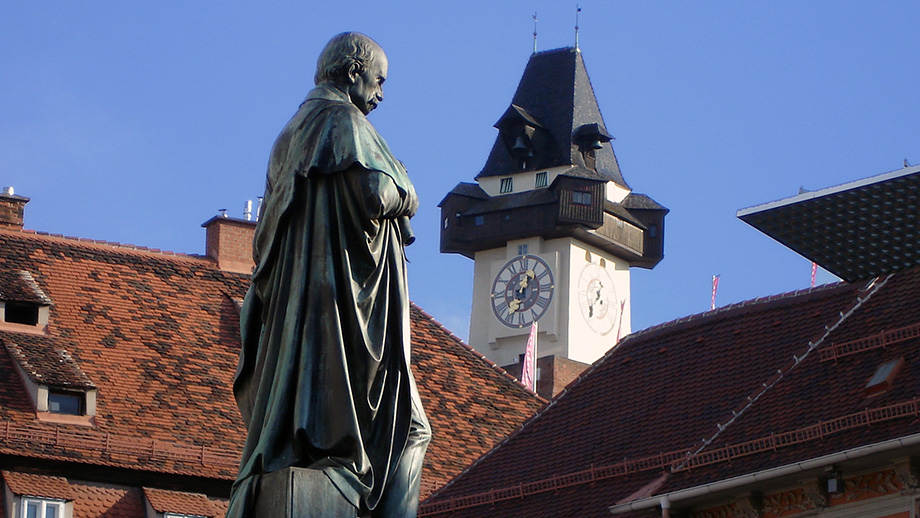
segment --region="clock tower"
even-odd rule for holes
[[[633,193],[621,173],[579,49],[565,48],[532,54],[511,103],[495,125],[499,132],[485,165],[473,183],[460,183],[441,201],[441,252],[462,254],[475,260],[470,345],[499,365],[513,366],[524,352],[532,322],[538,322],[538,354],[591,364],[630,331],[630,267],[653,268],[663,257],[664,218],[668,210],[645,195]]]

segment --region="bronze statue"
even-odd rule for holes
[[[404,247],[414,240],[408,220],[417,211],[418,198],[404,168],[365,116],[381,102],[389,62],[379,44],[358,32],[335,35],[318,57],[315,86],[274,143],[269,162],[263,208],[254,237],[255,268],[241,314],[242,353],[233,390],[249,432],[231,499],[227,518],[255,518],[255,505],[267,474],[291,467],[321,471],[361,517],[416,517],[421,467],[431,432],[409,367],[409,304]]]

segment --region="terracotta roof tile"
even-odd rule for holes
[[[454,507],[451,517],[480,516],[486,503],[489,516],[610,516],[606,508],[646,488],[665,472],[672,472],[653,492],[661,494],[920,432],[920,375],[920,337],[910,337],[831,361],[822,361],[818,350],[920,323],[920,268],[912,268],[871,283],[837,284],[748,302],[668,323],[628,336],[510,438],[425,503],[419,515],[439,515]],[[869,398],[864,387],[880,364],[902,356],[906,362],[886,393]],[[696,451],[692,470],[680,469],[686,455]],[[786,436],[786,442],[768,442]]]
[[[60,477],[9,471],[3,471],[2,475],[5,482],[9,487],[11,492],[16,495],[52,498],[70,501],[75,499],[75,493],[66,478]]]
[[[214,518],[224,513],[204,494],[173,491],[149,488],[143,488],[144,494],[153,509],[160,513],[173,513]]]
[[[74,481],[72,486],[76,495],[74,506],[73,518],[142,518],[146,515],[142,492],[139,488]]]

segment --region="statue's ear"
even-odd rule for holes
[[[359,75],[360,75],[362,71],[362,67],[359,63],[355,62],[349,68],[347,72],[347,77],[349,84],[355,84]]]

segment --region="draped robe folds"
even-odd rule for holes
[[[342,92],[322,85],[312,91],[277,139],[271,153],[265,197],[254,240],[255,271],[241,313],[242,352],[233,390],[249,431],[227,518],[250,518],[260,475],[291,466],[321,469],[352,504],[361,509],[375,509],[393,476],[412,432],[430,433],[409,366],[409,305],[404,248],[413,239],[408,221],[417,208],[417,197],[404,168],[366,118]]]

